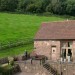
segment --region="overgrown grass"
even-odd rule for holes
[[[63,20],[66,18],[62,18],[55,16],[51,16],[47,17],[43,16],[30,15],[18,14],[12,14],[4,13],[0,13],[0,44],[1,42],[4,43],[8,43],[10,41],[16,42],[14,41],[19,40],[23,40],[24,38],[24,40],[28,38],[34,38],[34,37],[42,22],[43,22],[58,21]],[[8,56],[15,55],[25,52],[24,51],[26,48],[30,53],[30,51],[33,46],[31,43],[30,45],[28,45],[21,47],[22,46],[14,48],[0,51],[0,57]]]

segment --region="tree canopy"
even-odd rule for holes
[[[69,15],[75,15],[75,0],[0,0],[0,11],[5,11],[14,12],[18,11],[16,12],[23,12],[36,13],[41,13],[48,12],[53,14],[64,15],[68,14]]]

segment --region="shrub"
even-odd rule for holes
[[[18,64],[13,64],[15,65],[11,64],[9,65],[4,67],[0,67],[0,74],[5,75],[12,75],[18,72],[21,72],[21,70]]]
[[[42,14],[45,16],[50,16],[54,14],[50,12],[46,12]]]

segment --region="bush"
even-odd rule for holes
[[[0,71],[2,74],[3,75],[10,75],[11,74],[12,75],[11,71],[12,73],[12,68],[14,68],[10,65],[4,67],[0,67]]]
[[[52,16],[54,14],[50,12],[46,12],[42,14],[45,16]]]
[[[10,65],[14,66],[14,61],[12,61],[11,60]]]
[[[0,74],[5,75],[12,75],[18,72],[21,72],[21,70],[18,64],[14,64],[13,66],[11,65],[5,66],[7,67],[0,67]]]

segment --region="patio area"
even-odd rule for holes
[[[49,74],[51,73],[47,71],[48,70],[44,68],[42,64],[41,65],[39,60],[33,60],[33,64],[31,64],[31,60],[30,59],[26,61],[19,61],[15,63],[18,63],[21,69],[21,72],[14,75],[51,75],[53,74]]]

